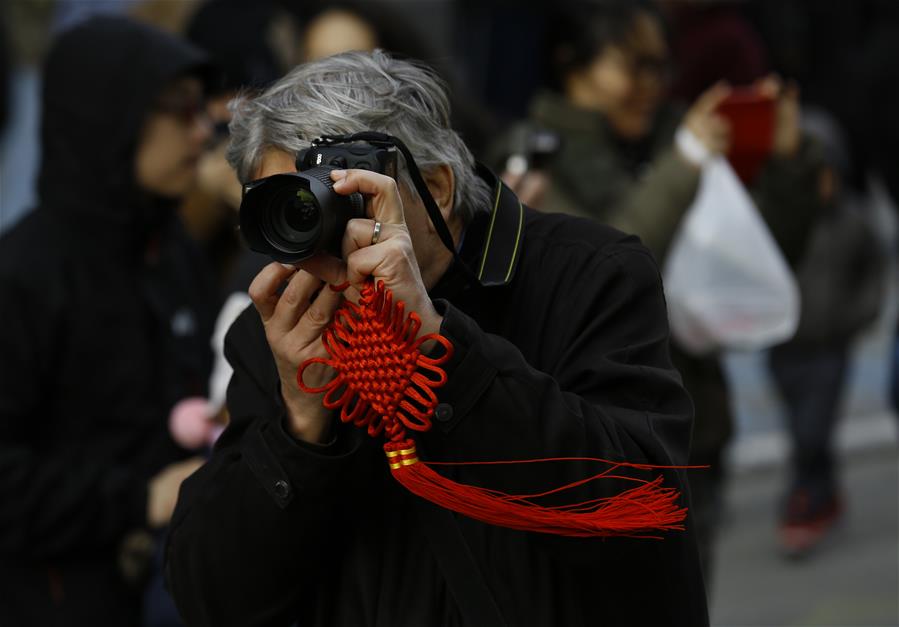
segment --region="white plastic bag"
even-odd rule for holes
[[[671,330],[675,341],[689,353],[701,354],[723,349],[761,349],[789,339],[795,332],[799,321],[800,303],[797,283],[775,241],[749,195],[725,159],[719,157],[704,166],[699,191],[672,243],[664,270],[664,280]]]

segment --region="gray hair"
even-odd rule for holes
[[[372,52],[348,52],[298,66],[260,95],[252,98],[239,98],[232,103],[233,118],[230,124],[231,140],[226,157],[242,182],[250,181],[266,149],[272,147],[293,153],[309,146],[312,139],[325,134],[347,134],[369,130],[395,135],[407,145],[422,172],[441,165],[449,165],[455,177],[454,210],[467,223],[476,211],[489,208],[491,192],[486,183],[475,173],[473,155],[451,126],[446,84],[430,69],[420,63],[397,59],[380,50]],[[414,189],[405,167],[400,167],[400,182],[409,191]]]

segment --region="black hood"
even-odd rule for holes
[[[118,231],[128,239],[144,236],[170,214],[173,202],[155,198],[137,188],[134,175],[135,152],[143,123],[156,96],[167,83],[184,74],[194,74],[205,80],[210,72],[204,53],[171,35],[155,28],[118,17],[101,17],[91,19],[60,35],[49,54],[44,71],[41,139],[42,159],[38,182],[39,205]]]
[[[273,0],[256,0],[252,3],[245,0],[210,0],[202,5],[191,20],[186,33],[187,39],[211,55],[222,76],[222,81],[219,86],[222,91],[233,91],[244,88],[262,89],[280,78],[286,70],[274,48],[271,35],[272,24],[282,16]]]

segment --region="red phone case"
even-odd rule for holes
[[[717,112],[729,121],[731,128],[731,147],[727,156],[737,174],[746,185],[752,183],[772,151],[775,120],[775,102],[774,98],[760,94],[756,88],[735,88],[729,96],[719,105]]]

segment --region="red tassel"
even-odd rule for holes
[[[364,288],[358,305],[346,301],[322,336],[330,359],[312,359],[301,365],[296,376],[299,387],[308,393],[324,393],[324,407],[341,410],[340,419],[366,429],[373,437],[383,433],[389,438],[384,447],[393,477],[409,491],[440,506],[488,524],[520,530],[568,536],[627,536],[650,537],[652,531],[682,530],[687,509],[677,504],[681,494],[674,488],[662,487],[662,476],[650,481],[610,474],[621,467],[642,469],[691,468],[684,466],[660,466],[612,461],[594,458],[561,458],[519,461],[442,463],[433,465],[461,465],[531,463],[549,461],[592,461],[610,465],[605,471],[540,494],[512,495],[489,489],[457,483],[440,474],[418,459],[414,442],[406,437],[406,430],[428,431],[437,399],[433,390],[446,382],[446,373],[439,367],[451,357],[453,346],[445,337],[434,334],[415,339],[421,324],[415,311],[405,318],[403,302],[393,303],[391,294],[380,281],[376,289],[371,283]],[[641,484],[619,494],[561,506],[541,506],[533,500],[566,491],[599,479],[626,479]],[[318,389],[303,383],[303,370],[312,363],[327,364],[338,372],[334,380]],[[437,359],[421,356],[420,346],[431,339],[443,345],[447,352]]]
[[[414,442],[389,443],[385,448],[393,477],[411,492],[436,504],[484,523],[520,530],[575,537],[628,536],[653,537],[645,534],[655,530],[684,530],[683,523],[687,509],[676,505],[680,493],[673,488],[662,487],[662,476],[650,481],[639,481],[641,485],[616,495],[559,507],[544,507],[531,502],[535,497],[564,491],[601,478],[611,478],[608,470],[588,478],[539,495],[517,496],[474,486],[456,483],[431,469],[427,463],[418,460]]]

